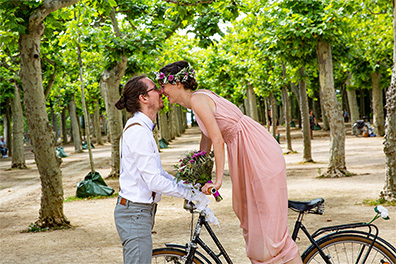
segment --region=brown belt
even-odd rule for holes
[[[129,200],[126,199],[122,197],[120,197],[120,204],[126,206],[126,205]],[[157,193],[153,192],[153,204],[154,202],[154,201],[156,194]]]

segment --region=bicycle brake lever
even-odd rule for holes
[[[196,209],[195,205],[191,200],[189,203],[189,201],[185,199],[184,202],[183,208],[186,210],[191,212]]]

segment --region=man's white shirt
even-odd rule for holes
[[[152,132],[154,125],[151,119],[141,112],[137,112],[133,117],[128,120],[125,126],[123,134],[120,140],[120,178],[119,180],[121,189],[119,195],[124,198],[133,202],[142,203],[153,203],[152,192],[156,192],[156,197],[154,202],[158,202],[161,198],[161,194],[189,199],[191,196],[191,191],[180,184],[177,184],[173,177],[163,170],[157,145]],[[141,125],[134,125],[125,130],[131,123],[138,123]]]

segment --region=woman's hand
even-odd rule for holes
[[[214,184],[212,183],[206,183],[201,189],[201,190],[204,194],[208,195],[213,194],[210,191],[211,188],[216,188],[214,189],[219,190],[221,188],[222,184],[220,181],[218,184],[217,180]]]

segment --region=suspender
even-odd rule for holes
[[[140,125],[141,127],[141,124],[136,122],[129,125],[129,126],[124,129],[123,133],[129,128],[132,126],[136,125]]]
[[[143,126],[139,123],[135,122],[136,123],[133,123],[126,127],[123,131],[122,136],[121,134],[121,139],[120,144],[122,144],[122,140],[123,134],[126,130],[132,126],[136,125]],[[153,204],[154,202],[154,200],[156,196],[156,192],[152,192]],[[122,145],[120,148],[120,156],[122,159]]]

